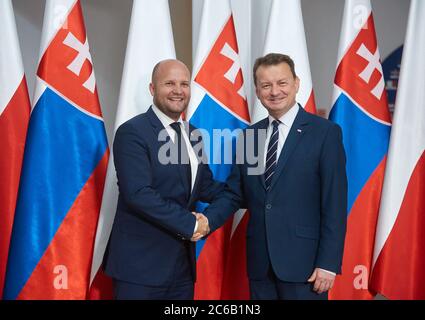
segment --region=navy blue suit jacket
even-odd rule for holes
[[[251,166],[245,160],[243,164],[235,164],[227,181],[225,190],[220,197],[209,206],[205,213],[209,220],[211,230],[215,230],[224,223],[228,216],[241,207],[249,209],[250,217],[247,229],[247,265],[249,278],[253,280],[265,279],[270,263],[279,280],[291,282],[306,282],[316,266],[340,274],[346,228],[347,202],[347,183],[345,167],[345,153],[342,142],[342,133],[339,126],[329,121],[308,113],[298,105],[299,110],[280,155],[270,189],[267,193],[263,175],[249,175],[248,170]],[[259,146],[258,129],[268,129],[268,117],[248,128],[254,130],[255,149]],[[260,157],[264,156],[264,143],[258,147]],[[246,129],[240,139],[247,137]]]
[[[145,113],[137,116],[122,124],[117,131],[113,147],[114,160],[119,186],[119,198],[106,260],[106,273],[116,279],[123,281],[151,286],[167,286],[179,279],[174,279],[176,261],[186,256],[190,259],[192,276],[195,281],[195,244],[189,241],[193,234],[196,220],[191,211],[195,210],[195,201],[211,202],[218,193],[223,189],[224,185],[213,180],[208,164],[199,164],[193,191],[188,195],[189,188],[187,179],[185,179],[183,166],[178,164],[161,164],[158,158],[159,150],[166,142],[158,140],[159,132],[165,129],[151,108]]]

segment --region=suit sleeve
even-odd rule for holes
[[[127,124],[120,127],[116,134],[113,147],[114,160],[118,181],[120,195],[127,206],[137,214],[158,225],[168,230],[179,237],[185,239],[189,239],[192,237],[196,219],[189,211],[177,204],[163,198],[152,186],[152,179],[151,160],[149,155],[147,143],[137,132],[132,126]]]
[[[241,175],[241,169],[239,164],[233,164],[231,172],[226,182],[225,186],[223,190],[218,196],[208,207],[204,213],[208,218],[211,231],[213,231],[217,229],[223,225],[231,214],[235,213],[242,205],[244,201],[242,186]]]
[[[225,184],[218,181],[214,180],[211,170],[208,164],[206,163],[200,165],[204,167],[203,170],[203,178],[201,182],[200,199],[200,201],[208,203],[211,203],[214,199],[218,197],[220,193],[224,188]]]
[[[192,127],[193,128],[193,132],[197,132],[198,142],[202,147],[202,152],[199,160],[201,164],[199,169],[203,172],[202,176],[202,180],[200,181],[200,185],[199,200],[205,203],[210,203],[217,197],[224,187],[224,183],[221,182],[214,179],[209,165],[208,156],[206,153],[202,135],[196,128]]]
[[[346,230],[347,212],[347,191],[346,160],[345,153],[342,141],[342,133],[339,125],[333,125],[328,131],[321,151],[320,166],[321,192],[321,213],[320,240],[318,253],[316,263],[316,267],[335,272],[336,273],[341,273],[341,268]]]

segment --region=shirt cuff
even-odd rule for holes
[[[321,268],[318,268],[318,269],[330,274],[336,276],[336,273],[331,271],[326,270]]]
[[[196,231],[198,227],[198,221],[196,221],[193,234],[195,234]]]

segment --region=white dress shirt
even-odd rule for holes
[[[280,122],[278,126],[279,136],[278,142],[277,157],[278,160],[282,150],[288,135],[296,117],[299,111],[298,103],[294,103],[296,104],[288,110],[280,119],[276,119],[269,115],[269,124],[267,130],[264,153],[264,163],[266,163],[267,150],[268,146],[273,130],[273,120],[279,120]],[[319,268],[319,269],[331,274],[336,275],[335,273],[330,271]]]
[[[191,190],[192,190],[195,182],[199,163],[194,151],[190,142],[187,134],[186,127],[188,128],[188,123],[183,121],[181,115],[178,121],[181,127],[182,136],[185,141],[186,145],[188,148],[189,159],[191,167]],[[171,126],[172,123],[177,122],[163,113],[159,108],[152,104],[152,109],[159,119],[163,125],[171,139],[174,143],[177,133]]]
[[[298,113],[299,109],[297,104],[296,104],[288,110],[280,119],[276,119],[269,115],[269,124],[267,130],[264,153],[264,163],[266,163],[267,150],[268,146],[273,130],[273,124],[272,124],[275,119],[280,121],[278,128],[279,133],[277,153],[277,159],[278,159],[285,143],[287,137],[294,121]]]
[[[198,168],[198,160],[195,154],[191,144],[187,135],[186,128],[185,124],[181,116],[180,116],[177,122],[179,122],[181,127],[182,136],[185,141],[186,145],[188,149],[189,158],[191,169],[191,189],[192,191],[195,182]],[[158,107],[153,104],[152,109],[166,130],[172,141],[174,143],[177,134],[175,130],[170,125],[176,121],[172,119],[162,112]],[[198,227],[198,222],[196,221],[194,229],[194,234]],[[186,123],[186,124],[188,128],[188,124]]]

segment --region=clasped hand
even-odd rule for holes
[[[191,241],[195,242],[199,240],[203,237],[207,235],[210,231],[208,220],[206,216],[201,213],[192,212],[195,216],[197,220],[198,224],[197,228],[194,233],[191,239]]]

